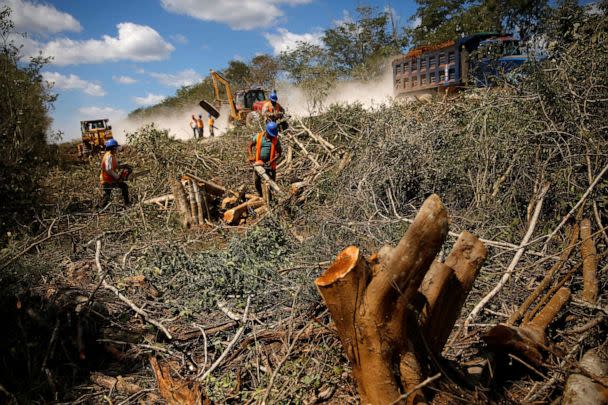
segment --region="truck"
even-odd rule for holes
[[[242,124],[253,125],[259,117],[263,106],[264,102],[268,100],[266,91],[260,87],[253,87],[246,89],[237,91],[233,94],[231,85],[229,81],[216,71],[211,70],[210,75],[212,79],[215,98],[213,103],[203,100],[198,104],[217,119],[222,105],[226,103],[230,106],[229,124],[233,124],[237,123]],[[225,100],[220,97],[220,88],[218,83],[224,86],[226,96]]]
[[[98,154],[105,149],[105,142],[113,138],[112,129],[111,125],[108,125],[109,119],[105,118],[103,119],[90,120],[84,121],[80,121],[81,129],[81,143],[77,145],[78,155],[80,157],[93,156]]]
[[[501,73],[510,72],[528,60],[527,56],[522,52],[519,41],[511,35],[495,33],[478,33],[452,41],[447,41],[439,44],[419,47],[412,49],[404,55],[400,55],[392,61],[393,79],[393,92],[396,97],[417,97],[434,93],[455,91],[461,88],[473,86],[484,87],[492,85],[492,79]]]

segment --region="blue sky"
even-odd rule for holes
[[[162,97],[174,94],[178,87],[198,82],[211,68],[218,69],[226,66],[230,59],[247,60],[259,53],[275,54],[299,40],[318,41],[322,30],[353,13],[359,4],[368,4],[380,8],[391,6],[400,18],[400,26],[410,23],[408,19],[415,11],[415,1],[381,0],[365,1],[297,0],[108,0],[101,2],[78,0],[57,0],[44,2],[33,0],[0,0],[0,5],[7,5],[13,9],[13,19],[18,31],[29,33],[26,39],[14,38],[24,45],[23,52],[26,56],[40,51],[55,58],[44,70],[45,79],[55,83],[54,91],[60,95],[52,112],[54,128],[64,132],[64,140],[79,138],[79,120],[107,117],[116,121],[133,109],[158,102]]]

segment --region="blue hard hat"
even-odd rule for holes
[[[270,94],[269,98],[271,101],[276,102],[277,102],[278,98],[278,97],[275,91],[274,91]]]
[[[272,121],[266,124],[266,131],[269,135],[271,137],[276,137],[278,134],[278,126],[276,122]]]
[[[113,138],[106,141],[105,146],[106,149],[110,149],[115,148],[119,146],[118,142],[114,139]]]

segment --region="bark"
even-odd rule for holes
[[[362,404],[421,403],[425,400],[420,390],[420,383],[428,376],[429,364],[420,340],[429,340],[433,351],[440,354],[486,254],[484,245],[470,233],[463,233],[444,264],[434,260],[444,241],[448,231],[448,217],[445,208],[437,195],[432,195],[424,203],[415,219],[397,246],[393,248],[386,246],[368,259],[364,258],[357,247],[351,246],[342,251],[331,266],[315,282],[334,320],[342,345],[352,365]],[[426,337],[421,338],[421,329]]]
[[[187,193],[188,197],[190,211],[190,215],[192,219],[192,223],[196,225],[199,223],[196,202],[193,188],[191,180],[186,180],[182,182]]]
[[[239,199],[238,197],[233,196],[231,197],[225,197],[222,201],[220,205],[220,209],[223,210],[229,209],[238,203]]]
[[[597,302],[598,292],[597,265],[597,253],[594,241],[591,236],[591,224],[589,219],[583,219],[580,224],[580,235],[582,243],[581,248],[581,253],[583,261],[583,290],[582,297],[584,301],[594,304]]]
[[[192,226],[192,218],[187,200],[186,194],[183,186],[181,182],[175,179],[171,178],[170,183],[173,195],[177,203],[177,208],[181,215],[182,219],[182,226],[185,228]]]
[[[559,259],[546,274],[543,279],[531,294],[526,299],[521,305],[510,317],[506,323],[512,325],[515,323],[527,312],[531,304],[537,299],[544,289],[548,287],[553,277],[561,268],[568,259],[577,242],[579,234],[579,228],[577,224],[574,224],[571,230],[568,244],[566,248],[561,254]],[[531,312],[524,317],[524,322],[528,322],[531,317],[535,314]]]
[[[200,224],[204,224],[203,203],[198,185],[197,185],[196,181],[192,181],[191,183],[196,204],[197,211],[197,215],[198,223]]]
[[[259,198],[254,199],[239,205],[236,207],[226,211],[224,214],[224,221],[231,225],[236,224],[247,211],[250,208],[255,209],[264,205],[264,201]]]

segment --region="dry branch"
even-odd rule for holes
[[[163,332],[168,339],[172,339],[172,337],[168,330],[159,322],[149,317],[147,313],[142,309],[136,305],[121,293],[119,292],[117,288],[111,285],[105,280],[104,275],[100,261],[101,243],[100,239],[96,243],[96,247],[95,262],[97,267],[98,273],[98,277],[103,280],[101,285],[108,290],[113,292],[118,298],[126,304],[134,311],[142,317],[145,321],[153,325]]]
[[[468,331],[468,326],[476,317],[481,310],[504,286],[510,278],[516,266],[525,250],[525,246],[530,239],[533,233],[541,211],[544,197],[549,188],[549,184],[546,184],[540,192],[533,215],[530,221],[528,229],[521,242],[519,248],[504,274],[497,285],[484,297],[479,302],[474,308],[464,322],[464,330]]]

